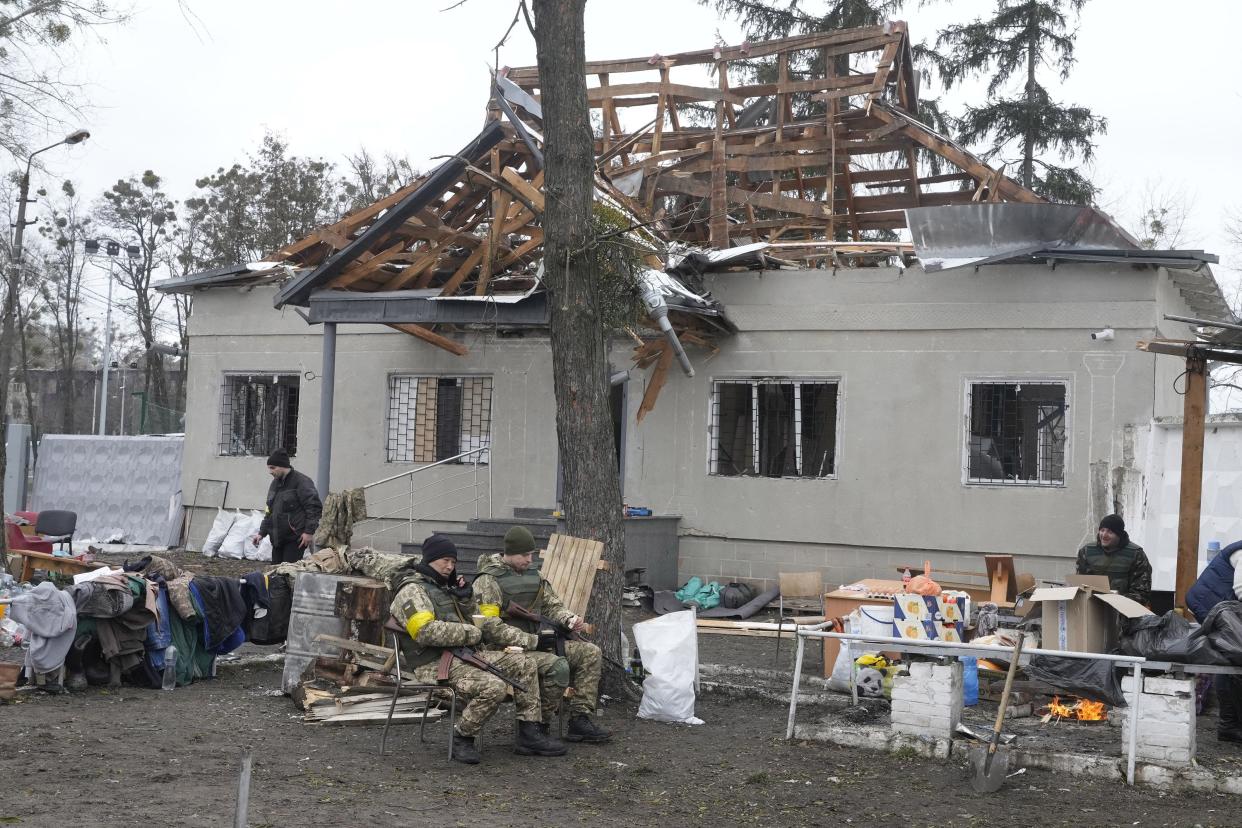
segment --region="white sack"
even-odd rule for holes
[[[224,540],[237,517],[236,514],[228,512],[223,509],[219,509],[202,548],[202,555],[209,557],[213,557],[217,555]]]
[[[255,511],[250,514],[249,521],[249,532],[243,545],[244,557],[249,560],[270,562],[272,558],[272,546],[270,538],[264,535],[257,547],[248,539],[258,532],[262,522],[263,514]]]
[[[221,545],[218,553],[220,557],[238,559],[244,558],[246,545],[250,543],[249,537],[254,534],[250,517],[239,511],[236,516],[224,540]]]
[[[647,676],[643,684],[643,693],[637,716],[653,720],[701,725],[702,721],[694,716],[695,688],[698,660],[695,614],[692,610],[671,613],[633,625],[633,633]]]

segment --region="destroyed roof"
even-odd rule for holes
[[[680,241],[721,248],[761,240],[778,243],[782,257],[801,260],[875,252],[837,241],[842,233],[858,242],[864,232],[905,227],[905,207],[962,203],[977,197],[1038,202],[1040,198],[917,121],[915,75],[905,23],[895,23],[673,55],[589,63],[589,102],[604,124],[596,143],[599,190],[620,205],[660,243]],[[281,289],[277,303],[307,304],[313,290],[386,291],[438,287],[444,296],[497,294],[496,277],[516,271],[529,273],[542,248],[542,156],[538,72],[533,66],[499,72],[490,110],[493,119],[475,139],[432,172],[402,190],[274,253],[269,259],[303,271]],[[932,151],[955,171],[919,177],[917,148]],[[645,124],[627,131],[622,125],[621,112],[644,113]],[[841,58],[855,64],[847,74],[835,74]],[[772,82],[749,81],[769,66]],[[688,108],[705,105],[714,111],[693,116]],[[701,85],[708,69],[716,75],[715,85]]]
[[[891,23],[683,53],[587,63],[588,101],[599,122],[596,140],[596,196],[631,222],[630,236],[658,254],[668,278],[641,277],[636,287],[659,286],[676,329],[704,339],[730,326],[721,306],[692,284],[680,263],[687,249],[751,247],[727,260],[698,256],[698,272],[736,267],[773,268],[783,261],[804,266],[905,260],[913,254],[910,243],[863,240],[863,235],[906,228],[908,209],[1008,201],[1040,206],[1042,199],[918,120],[917,79],[906,23]],[[543,324],[547,306],[536,307],[543,236],[542,115],[536,66],[498,71],[484,129],[432,172],[398,191],[270,255],[265,266],[247,276],[240,268],[227,268],[161,286],[173,291],[259,280],[282,282],[274,304],[310,306],[310,321],[371,320],[393,326],[455,352],[462,348],[421,326],[442,323]],[[927,174],[920,155],[937,160],[945,172]]]

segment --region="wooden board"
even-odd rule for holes
[[[571,612],[581,617],[585,617],[596,572],[603,556],[604,548],[600,541],[553,533],[549,540],[547,549],[543,553],[542,573]]]

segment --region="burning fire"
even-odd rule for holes
[[[1104,703],[1081,699],[1077,699],[1069,704],[1062,703],[1058,697],[1054,697],[1048,706],[1049,716],[1061,719],[1074,719],[1082,721],[1099,721],[1105,719],[1106,707]]]

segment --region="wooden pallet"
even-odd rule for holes
[[[542,553],[543,561],[540,571],[553,587],[569,611],[581,617],[585,617],[597,570],[606,566],[602,559],[604,549],[603,542],[559,534],[553,534],[549,539],[547,549]]]

